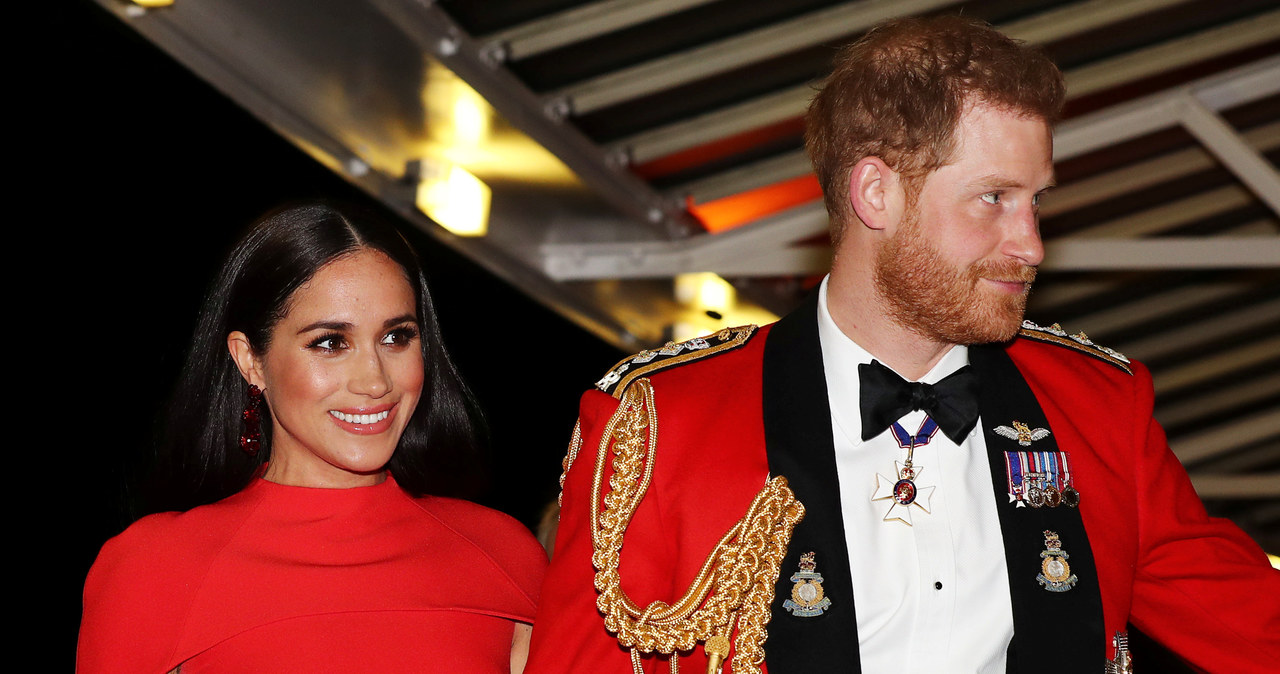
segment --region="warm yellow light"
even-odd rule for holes
[[[174,4],[174,0],[132,0],[134,4],[144,7],[149,8],[165,7]]]
[[[1268,555],[1269,560],[1273,568],[1280,569],[1280,556],[1269,554]]]
[[[686,308],[672,325],[672,340],[679,341],[710,334],[725,328],[749,324],[763,325],[777,320],[777,316],[768,311],[748,302],[739,302],[735,288],[721,277],[713,273],[690,273],[676,276],[674,286],[676,300]]]
[[[675,293],[677,301],[698,311],[714,311],[723,313],[736,302],[736,292],[732,285],[714,273],[704,272],[702,273],[690,273],[677,275],[675,279]]]
[[[444,161],[427,159],[421,162],[422,171],[416,194],[415,204],[423,213],[448,230],[460,236],[484,236],[487,232],[487,222],[491,196],[490,188],[473,175],[456,165]]]
[[[483,144],[491,134],[492,108],[480,95],[458,76],[437,62],[432,62],[427,74],[427,84],[423,94],[427,115],[429,134],[436,143],[452,148],[471,148]]]

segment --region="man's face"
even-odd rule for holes
[[[950,344],[971,344],[1010,340],[1017,332],[1036,267],[1044,257],[1038,226],[1038,203],[1041,194],[1050,186],[1053,177],[1051,132],[1045,121],[979,103],[971,106],[961,119],[955,133],[956,148],[951,162],[924,177],[914,195],[909,195],[905,214],[890,238],[876,252],[875,279],[877,289],[895,320],[926,338]]]

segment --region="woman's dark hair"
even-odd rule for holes
[[[262,450],[252,457],[239,448],[242,413],[248,403],[247,385],[227,350],[227,334],[237,330],[247,335],[254,351],[262,354],[269,348],[272,329],[288,312],[290,297],[322,267],[340,257],[371,248],[385,254],[402,268],[415,294],[425,371],[424,391],[388,465],[397,482],[409,493],[456,493],[456,471],[471,469],[479,458],[477,433],[483,430],[478,407],[445,350],[420,262],[410,244],[396,229],[374,217],[350,217],[327,204],[313,203],[276,210],[260,218],[235,246],[206,294],[187,358],[170,405],[147,511],[182,510],[221,499],[245,487],[259,466],[270,457],[270,421],[263,409]]]

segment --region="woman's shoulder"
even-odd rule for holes
[[[525,526],[515,519],[501,512],[465,500],[436,496],[423,496],[414,500],[427,513],[458,537],[492,560],[496,566],[508,575],[522,591],[532,599],[536,598],[547,562],[546,552]]]
[[[168,668],[193,593],[198,590],[201,578],[218,547],[218,527],[209,526],[226,515],[216,508],[201,507],[184,513],[166,512],[144,517],[104,544],[86,578],[83,600],[83,610],[77,660],[82,671],[162,671]],[[141,644],[136,641],[136,634],[149,635]],[[122,649],[121,643],[134,643],[133,647]]]

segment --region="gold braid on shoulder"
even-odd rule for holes
[[[683,596],[673,606],[658,600],[644,607],[637,606],[620,587],[619,563],[624,533],[652,478],[658,432],[653,387],[647,378],[631,382],[603,432],[598,450],[593,481],[591,513],[597,605],[604,617],[605,625],[623,647],[629,648],[635,673],[641,674],[641,653],[669,654],[671,672],[678,672],[678,653],[690,651],[702,642],[709,660],[707,672],[718,672],[730,649],[730,638],[737,629],[731,666],[734,673],[760,672],[774,587],[794,526],[804,517],[804,508],[791,491],[784,476],[770,479],[752,502],[745,515],[716,544]],[[613,473],[608,480],[609,492],[602,497],[605,469],[611,454]]]

